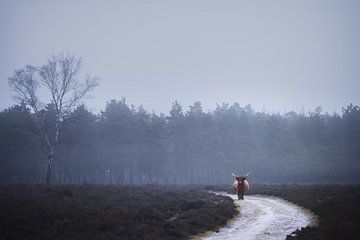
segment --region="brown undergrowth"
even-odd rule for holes
[[[209,230],[214,230],[223,225],[237,213],[232,198],[210,194],[202,188],[195,187],[173,186],[95,186],[91,185],[71,186],[15,185],[17,186],[0,186],[0,239],[38,239],[119,239],[185,239],[193,235]]]
[[[205,190],[227,191],[231,190],[229,186],[213,187],[167,186],[94,186],[90,185],[74,186],[53,186],[49,187],[41,185],[32,186],[26,185],[0,186],[0,239],[127,239],[186,239],[194,235],[210,230],[216,230],[237,214],[233,201],[227,197],[214,195]],[[335,239],[360,239],[360,186],[356,185],[252,185],[249,194],[258,194],[271,195],[283,198],[313,211],[319,218],[319,226],[315,228],[308,227],[296,232],[296,236],[288,236],[288,239],[312,239],[316,240]]]

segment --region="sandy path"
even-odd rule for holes
[[[221,239],[238,240],[260,240],[264,239],[269,240],[275,240],[286,239],[286,236],[297,229],[316,223],[316,217],[310,212],[298,206],[279,198],[257,195],[245,196],[245,200],[238,201],[236,195],[221,193],[220,194],[229,196],[235,199],[236,203],[239,207],[240,213],[235,219],[217,233],[212,232],[205,235],[200,239],[213,240]]]

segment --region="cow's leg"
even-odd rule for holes
[[[239,187],[238,192],[238,200],[243,200],[244,198],[244,189],[242,183]]]

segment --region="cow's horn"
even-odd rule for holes
[[[250,171],[244,176],[248,177],[250,175],[251,171]]]
[[[233,177],[237,177],[236,176],[233,172],[232,175]]]

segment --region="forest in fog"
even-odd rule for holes
[[[202,109],[201,103],[197,102],[185,109],[182,105],[175,101],[168,115],[150,113],[143,108],[130,105],[123,99],[109,101],[104,110],[97,115],[87,110],[84,105],[78,107],[64,123],[61,139],[56,151],[53,175],[53,183],[58,184],[147,184],[152,183],[175,184],[219,184],[228,183],[231,179],[231,173],[242,174],[251,170],[250,181],[260,183],[358,183],[360,179],[360,107],[351,104],[343,108],[341,114],[333,114],[323,113],[320,107],[308,113],[297,113],[292,111],[285,114],[277,114],[254,111],[250,105],[240,107],[239,103],[218,105],[214,110],[206,112]],[[19,104],[0,112],[0,183],[44,183],[45,179],[47,157],[43,142],[37,133],[34,114],[24,105]],[[46,130],[51,135],[53,131],[54,109],[50,103],[42,112],[48,126]]]

